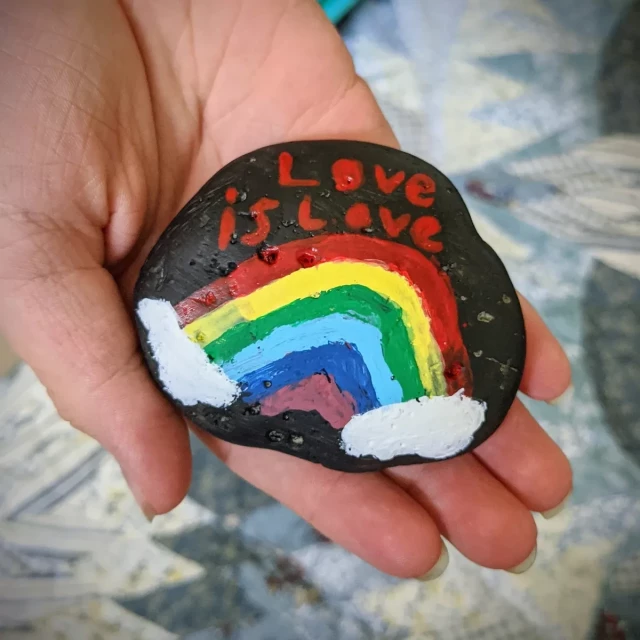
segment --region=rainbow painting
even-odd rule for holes
[[[456,300],[448,279],[436,263],[417,250],[402,244],[360,234],[329,234],[294,241],[263,251],[239,264],[232,274],[219,278],[171,308],[163,326],[173,323],[188,341],[194,358],[189,365],[165,362],[164,386],[172,385],[169,370],[182,367],[181,390],[172,387],[171,394],[186,404],[193,400],[221,407],[237,402],[259,406],[262,416],[278,416],[294,410],[318,413],[332,428],[342,430],[343,450],[354,456],[372,455],[381,459],[416,453],[433,459],[451,456],[467,446],[484,419],[484,403],[472,399],[473,383],[469,360],[458,326]],[[169,345],[168,333],[161,335],[151,309],[141,304],[138,313],[150,332],[150,338],[162,375],[163,359],[161,344]],[[193,388],[210,387],[194,394]]]

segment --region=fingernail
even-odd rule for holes
[[[572,383],[561,395],[556,398],[552,400],[548,401],[548,404],[561,408],[566,407],[571,401],[573,397],[574,391],[574,387]]]
[[[573,492],[569,492],[569,494],[555,507],[546,511],[540,513],[544,518],[548,520],[554,517],[563,511],[569,502]]]
[[[449,563],[449,554],[446,545],[442,541],[442,549],[438,560],[429,572],[419,578],[419,580],[425,582],[434,580],[440,577],[446,569]]]
[[[157,514],[157,513],[144,497],[142,493],[135,483],[129,480],[125,471],[121,468],[124,478],[129,487],[134,499],[148,522],[151,523]]]
[[[154,509],[149,505],[143,504],[144,505],[140,505],[142,512],[149,523],[151,523],[157,514],[156,513]]]
[[[521,574],[525,572],[531,568],[535,561],[537,553],[537,545],[527,558],[523,562],[516,566],[512,568],[506,570],[510,573],[517,574]]]

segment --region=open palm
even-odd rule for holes
[[[188,488],[191,466],[187,425],[154,386],[142,362],[131,317],[132,288],[147,253],[179,209],[215,171],[241,154],[268,144],[296,139],[347,138],[397,145],[367,86],[355,75],[349,55],[314,0],[195,0],[173,3],[148,0],[55,0],[7,0],[0,8],[2,98],[0,106],[0,328],[48,388],[62,416],[100,441],[118,460],[137,499],[147,514],[162,513],[177,505]],[[535,547],[536,527],[530,512],[554,509],[571,490],[571,472],[567,459],[517,400],[499,431],[473,453],[448,461],[358,475],[340,473],[279,453],[236,446],[199,433],[204,442],[237,473],[297,511],[322,532],[386,572],[405,577],[423,576],[435,565],[442,551],[441,534],[477,564],[510,569],[525,560]],[[522,392],[547,401],[560,395],[570,382],[569,365],[559,346],[532,309],[524,302],[529,343]]]

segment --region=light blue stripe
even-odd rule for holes
[[[361,321],[338,313],[296,325],[279,327],[269,334],[266,338],[244,348],[229,362],[221,367],[231,379],[240,380],[254,371],[279,360],[293,352],[305,351],[331,343],[348,343],[356,345],[368,369],[376,395],[381,405],[402,402],[402,388],[394,378],[386,362],[382,350],[382,337],[379,329]]]

